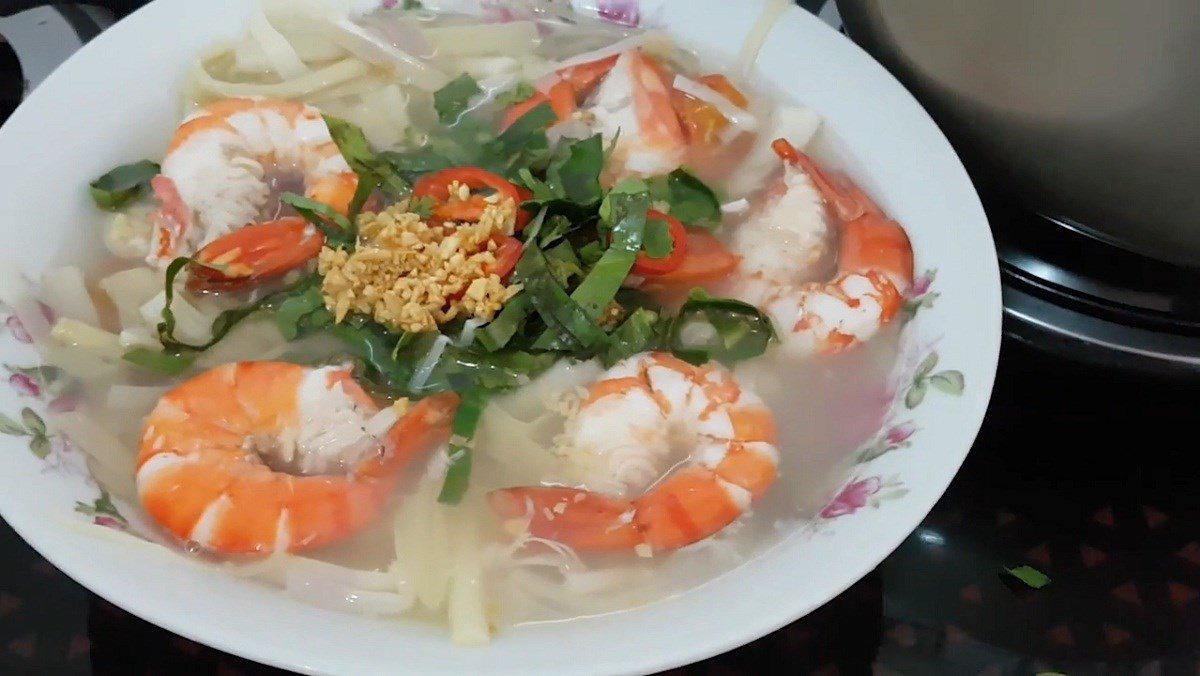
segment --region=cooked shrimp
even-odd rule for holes
[[[662,67],[649,56],[635,50],[622,54],[614,63],[582,110],[583,117],[610,142],[616,138],[616,144],[610,166],[615,167],[613,178],[618,179],[630,176],[646,177],[671,172],[683,163],[687,150],[687,138],[676,114],[672,98],[673,91]]]
[[[902,226],[887,216],[864,192],[845,177],[828,173],[782,138],[773,146],[786,162],[784,183],[769,192],[763,208],[734,234],[733,247],[744,258],[736,294],[770,314],[780,331],[786,349],[802,353],[833,352],[868,340],[897,315],[913,279],[913,248]],[[829,256],[833,229],[839,238],[836,275],[829,282],[811,280]]]
[[[148,514],[174,536],[216,553],[264,554],[320,546],[358,533],[379,515],[398,482],[400,471],[415,455],[446,439],[457,399],[448,394],[422,400],[402,417],[394,406],[381,411],[342,367],[311,368],[283,362],[244,362],[218,367],[184,382],[161,399],[145,423],[136,475],[139,497]]]
[[[262,220],[272,189],[269,180],[274,173],[286,179],[295,174],[302,179],[307,195],[344,213],[357,185],[357,178],[339,152],[319,111],[308,105],[272,99],[227,99],[210,104],[185,120],[176,131],[162,164],[162,173],[152,185],[163,206],[158,213],[148,263],[161,266],[178,256],[191,255],[242,227]],[[303,248],[294,255],[293,267],[306,261],[311,249]]]
[[[717,365],[693,366],[664,353],[646,353],[618,363],[590,388],[589,395],[569,427],[568,435],[575,462],[582,468],[582,487],[523,487],[494,491],[489,498],[494,511],[504,518],[529,518],[532,536],[555,540],[581,550],[673,550],[711,536],[741,516],[775,482],[778,459],[773,415],[755,394],[740,387],[728,371]],[[687,450],[688,458],[662,479],[675,450]]]

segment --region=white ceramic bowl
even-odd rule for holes
[[[920,270],[936,269],[935,302],[906,327],[905,351],[893,388],[896,403],[892,422],[847,477],[846,486],[817,521],[759,558],[680,596],[625,613],[507,631],[486,648],[455,648],[440,628],[347,616],[302,605],[267,587],[88,536],[69,521],[90,518],[75,512],[76,500],[90,505],[98,493],[51,430],[43,459],[30,452],[29,424],[17,412],[45,408],[16,377],[13,388],[0,388],[0,409],[15,420],[0,423],[0,513],[32,546],[71,577],[115,604],[176,633],[251,659],[304,672],[615,673],[657,671],[705,658],[760,637],[815,609],[870,571],[914,529],[946,488],[973,442],[989,399],[999,348],[1001,303],[994,247],[980,203],[956,155],[929,117],[896,81],[850,41],[795,7],[780,20],[766,44],[759,63],[775,84],[820,114],[862,164],[861,182],[909,230]],[[177,93],[188,62],[212,40],[237,34],[253,3],[237,0],[157,0],[98,37],[57,70],[0,129],[0,246],[31,276],[55,259],[99,240],[96,214],[82,186],[118,162],[159,155],[177,119]],[[643,3],[643,11],[690,41],[725,53],[735,51],[757,15],[762,0],[659,0]],[[34,352],[11,336],[0,340],[0,363],[33,364]]]

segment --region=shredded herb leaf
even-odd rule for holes
[[[674,242],[667,222],[659,219],[649,219],[647,223],[644,237],[643,248],[647,256],[652,259],[662,259],[670,256],[674,249]]]
[[[553,349],[559,345],[566,345],[571,349],[586,350],[601,343],[607,337],[596,321],[600,312],[591,313],[564,290],[563,286],[555,279],[545,254],[539,247],[527,245],[513,277],[524,285],[524,292],[533,307],[549,328],[535,347],[539,349]]]
[[[1028,565],[1012,568],[1005,567],[1004,572],[1008,575],[1020,581],[1032,589],[1042,589],[1051,583],[1051,578],[1042,572]]]
[[[469,444],[476,432],[480,418],[488,400],[489,393],[480,387],[460,393],[462,400],[456,412],[452,427],[452,436],[448,450],[450,460],[438,500],[441,504],[458,505],[469,487],[472,460],[472,450]]]
[[[150,180],[160,173],[160,165],[148,160],[143,160],[138,162],[119,166],[101,176],[89,184],[89,191],[94,201],[99,207],[110,210],[115,210],[137,197],[148,188]]]
[[[512,89],[497,96],[496,101],[497,105],[501,107],[506,108],[526,101],[535,95],[537,91],[535,87],[530,83],[526,81],[521,81]]]
[[[392,165],[372,151],[361,128],[342,119],[326,115],[324,119],[333,140],[351,168],[359,177],[360,187],[363,182],[376,185],[385,192],[398,199],[406,197],[411,190],[411,183],[398,173]],[[369,195],[369,191],[361,198],[364,202]],[[351,209],[351,216],[357,214],[357,209]]]
[[[601,216],[611,235],[611,242],[603,254],[577,289],[571,294],[571,298],[593,319],[598,318],[612,300],[630,272],[642,247],[646,224],[646,215],[650,206],[649,191],[627,192],[616,192],[615,188],[603,202],[608,205],[607,212]]]
[[[584,273],[583,269],[572,245],[566,241],[562,241],[557,245],[544,251],[550,273],[558,283],[565,288],[569,288],[571,281],[577,277],[582,277]]]
[[[280,198],[282,202],[292,207],[301,216],[318,228],[324,235],[326,239],[326,245],[335,248],[344,248],[353,249],[356,241],[356,227],[353,221],[339,213],[328,205],[294,193],[285,193]]]
[[[476,334],[478,343],[487,351],[493,352],[504,348],[520,330],[526,319],[534,310],[528,296],[523,293],[511,299],[493,320]]]
[[[668,175],[659,177],[649,181],[654,199],[667,202],[670,207],[670,214],[688,226],[714,230],[721,225],[720,202],[712,189],[686,170],[681,168]]]
[[[470,107],[471,100],[483,92],[474,78],[465,73],[450,82],[434,93],[434,106],[442,123],[446,125],[454,125]]]
[[[560,145],[547,169],[547,184],[559,197],[581,206],[593,205],[601,200],[603,196],[600,179],[604,163],[604,152],[602,135],[597,134],[589,138]]]
[[[456,124],[431,134],[426,145],[409,151],[384,151],[379,156],[395,171],[411,182],[424,174],[458,166],[476,166],[516,180],[521,169],[537,166],[543,167],[549,158],[550,148],[545,129],[558,118],[548,103],[536,107],[498,136],[490,124],[469,115],[462,116]]]
[[[312,330],[326,326],[333,320],[332,314],[326,309],[320,283],[314,283],[306,288],[300,289],[280,301],[275,309],[276,324],[283,336],[290,342]]]
[[[657,349],[662,341],[660,314],[645,308],[636,308],[610,336],[608,344],[601,356],[606,368],[621,360],[646,351]]]
[[[436,205],[436,199],[430,196],[410,199],[408,211],[416,214],[423,219],[427,219],[432,216]]]
[[[319,279],[315,274],[304,278],[287,288],[266,296],[255,302],[242,307],[224,311],[215,318],[211,326],[211,336],[208,342],[198,345],[189,344],[178,340],[174,335],[176,320],[172,309],[175,293],[175,282],[179,274],[190,264],[200,264],[188,257],[180,257],[173,260],[166,269],[164,286],[165,301],[161,316],[163,320],[156,325],[159,341],[163,346],[164,353],[178,355],[187,352],[198,352],[206,350],[217,344],[241,321],[260,310],[273,308],[293,295],[305,291]]]

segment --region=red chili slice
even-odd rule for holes
[[[488,188],[494,190],[502,196],[513,199],[517,205],[516,230],[521,230],[532,218],[531,214],[520,208],[520,204],[532,196],[529,192],[496,174],[477,167],[458,167],[444,170],[427,175],[417,182],[412,192],[415,198],[430,197],[441,203],[449,202],[451,197],[449,193],[450,184],[457,182],[473,190]]]
[[[655,210],[650,210],[647,214],[647,221],[665,221],[668,225],[669,233],[673,242],[673,248],[670,254],[662,258],[652,258],[644,251],[640,252],[631,273],[645,277],[653,277],[669,273],[677,269],[682,265],[687,254],[688,234],[682,222],[671,216]]]
[[[496,261],[489,271],[501,277],[503,281],[507,282],[523,253],[523,242],[511,236],[498,235],[491,238],[498,243],[494,254]]]

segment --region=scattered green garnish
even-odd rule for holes
[[[448,450],[449,462],[442,489],[438,497],[440,503],[454,505],[460,503],[468,487],[472,463],[472,450],[469,444],[475,434],[479,421],[488,398],[488,393],[485,389],[476,388],[460,393],[462,399],[453,421],[452,434]]]
[[[356,241],[356,227],[355,223],[326,204],[294,193],[285,193],[280,198],[282,202],[292,207],[301,216],[318,228],[324,234],[327,246],[338,248],[344,248],[353,249]]]
[[[457,123],[462,115],[470,108],[471,100],[483,92],[474,78],[464,73],[450,82],[434,93],[434,106],[438,114],[439,120],[446,125],[453,125]]]
[[[496,102],[499,107],[506,108],[526,101],[535,95],[537,91],[533,85],[525,81],[521,81],[511,90],[502,93],[496,97]]]
[[[1004,567],[1004,573],[1018,580],[1027,586],[1033,589],[1042,589],[1051,583],[1051,578],[1040,571],[1028,565],[1025,565],[1014,568]]]
[[[151,179],[160,173],[160,165],[147,159],[135,163],[118,166],[90,183],[89,190],[94,201],[99,207],[110,210],[118,209],[137,197],[148,188]]]

